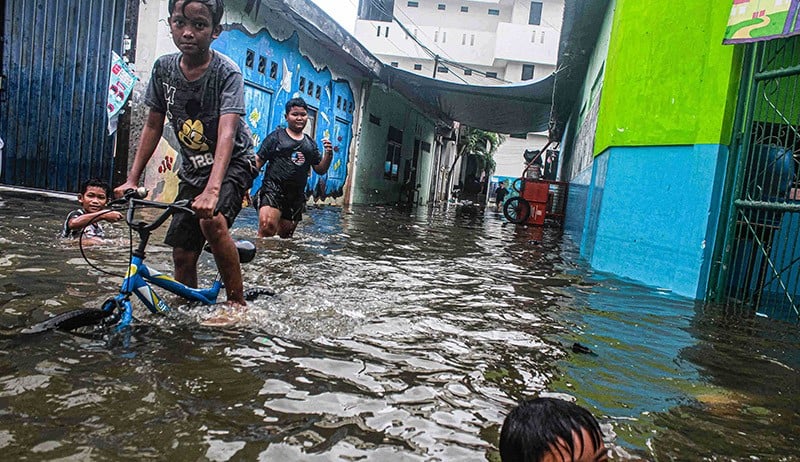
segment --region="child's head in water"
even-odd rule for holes
[[[96,178],[92,178],[83,182],[81,186],[81,191],[78,195],[78,201],[81,205],[84,211],[88,213],[94,213],[105,208],[109,200],[111,191],[108,183]]]
[[[571,402],[552,398],[537,398],[518,405],[505,419],[501,432],[499,446],[502,462],[601,462],[607,460],[607,453],[598,422],[587,410]]]

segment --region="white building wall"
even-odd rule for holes
[[[542,149],[547,143],[547,133],[528,133],[526,139],[522,139],[507,137],[506,141],[500,146],[494,156],[496,167],[494,175],[497,176],[521,177],[525,164],[523,156],[525,150],[531,150]]]
[[[417,0],[418,7],[408,7],[409,0],[395,0],[394,15],[423,45],[446,60],[459,63],[483,72],[496,72],[499,79],[482,77],[476,73],[458,78],[453,75],[437,74],[437,78],[449,81],[482,85],[512,83],[522,81],[522,64],[533,64],[535,68],[534,79],[543,78],[553,71],[556,63],[564,0],[542,0],[542,13],[540,25],[528,25],[531,2],[526,0],[487,0],[483,1],[439,0]],[[403,57],[415,57],[424,68],[419,70],[402,68],[421,75],[432,76],[433,57],[404,32],[397,22],[370,21],[358,19],[353,33],[365,46],[385,63],[404,62]],[[496,15],[488,13],[496,10]]]

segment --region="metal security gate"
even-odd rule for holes
[[[768,317],[797,321],[800,310],[800,176],[800,40],[800,36],[748,45],[745,61],[732,155],[736,163],[733,176],[731,201],[721,258],[716,299],[730,305],[742,307]]]
[[[106,133],[106,104],[112,50],[120,51],[124,34],[125,8],[126,0],[7,0],[2,3],[2,74],[0,90],[0,136],[5,144],[0,165],[0,184],[60,191],[76,191],[81,181],[89,177],[98,177],[112,181],[114,139]]]

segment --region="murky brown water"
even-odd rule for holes
[[[392,208],[313,208],[292,241],[256,240],[260,255],[246,267],[245,284],[270,286],[279,295],[253,303],[250,318],[239,328],[223,330],[198,326],[198,312],[186,309],[159,321],[142,311],[131,335],[89,339],[59,332],[23,337],[21,327],[73,308],[95,306],[116,291],[120,279],[97,272],[84,262],[77,247],[54,239],[73,202],[0,192],[0,453],[3,460],[284,460],[463,461],[498,460],[495,449],[502,418],[518,400],[544,392],[572,395],[601,419],[617,460],[799,460],[800,346],[797,326],[701,306],[651,289],[589,272],[577,262],[574,247],[551,229],[542,238],[508,225],[492,213],[472,220],[459,218],[450,210],[405,214]],[[101,269],[122,273],[127,250],[125,229],[118,223],[111,229],[118,242],[86,252]],[[156,236],[147,263],[168,271],[171,255]],[[255,213],[250,209],[242,214],[233,233],[243,238],[255,235]],[[590,347],[597,356],[572,353],[574,341]],[[212,277],[211,260],[204,258],[201,274]]]

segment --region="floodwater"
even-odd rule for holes
[[[126,334],[82,336],[59,332],[25,336],[20,329],[58,312],[96,306],[114,293],[121,279],[88,266],[78,247],[55,239],[62,221],[75,202],[0,192],[0,456],[5,460],[243,460],[498,461],[497,440],[503,417],[519,400],[545,394],[572,397],[599,417],[614,460],[799,460],[800,346],[797,326],[697,304],[662,291],[591,272],[578,260],[574,245],[553,228],[537,232],[508,225],[492,211],[476,218],[458,217],[452,209],[409,213],[384,207],[311,208],[293,240],[255,239],[260,254],[244,268],[246,286],[270,286],[278,295],[253,302],[248,316],[237,328],[215,329],[199,325],[206,310],[183,307],[167,318],[157,318],[138,307],[136,327]],[[128,249],[126,228],[120,222],[111,226],[112,243],[85,250],[94,266],[110,273],[122,274]],[[158,235],[153,238],[148,263],[161,270],[170,270],[170,254]],[[235,236],[253,238],[257,224],[254,210],[245,210],[234,227]],[[200,274],[205,281],[214,275],[210,258],[203,257]],[[594,355],[572,352],[575,342],[592,349]]]

